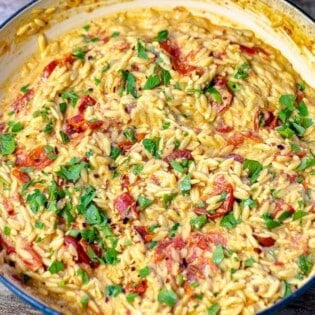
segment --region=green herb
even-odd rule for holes
[[[215,315],[219,314],[220,309],[220,305],[217,303],[215,303],[211,305],[207,310],[207,315]]]
[[[252,258],[249,258],[245,260],[244,265],[246,267],[252,267],[253,265],[256,261]]]
[[[300,115],[305,117],[309,115],[309,112],[307,107],[305,103],[303,102],[301,102],[297,107],[297,109]]]
[[[135,130],[134,128],[130,127],[128,128],[126,128],[123,132],[123,134],[126,138],[127,139],[134,143],[135,142],[137,141]]]
[[[214,250],[213,252],[212,259],[213,257],[213,262],[217,265],[218,265],[223,261],[224,257],[224,253],[223,246],[221,245],[217,245]]]
[[[176,235],[176,233],[178,229],[180,226],[180,224],[179,223],[175,223],[170,229],[169,233],[170,237],[175,237]]]
[[[53,129],[53,123],[51,119],[48,124],[46,124],[43,130],[44,133],[48,135],[50,135],[52,133]]]
[[[159,31],[156,38],[155,39],[156,41],[161,42],[166,41],[168,39],[169,31],[167,30],[163,30]]]
[[[291,128],[285,125],[283,125],[281,126],[276,129],[280,135],[284,138],[285,138],[289,139],[293,137],[295,133],[294,132]]]
[[[138,297],[138,294],[136,293],[129,293],[126,295],[126,299],[128,303],[133,303],[136,297]]]
[[[179,184],[179,188],[182,194],[188,194],[192,187],[191,184],[191,179],[190,175],[185,175],[182,180],[181,180]]]
[[[110,65],[111,64],[107,63],[102,67],[101,71],[102,73],[106,72],[110,69]]]
[[[69,142],[70,140],[67,134],[61,130],[60,132],[60,136],[63,144],[65,144]]]
[[[11,228],[7,226],[5,226],[3,231],[6,236],[9,236],[11,233]]]
[[[156,241],[152,241],[151,243],[150,241],[149,248],[151,250],[155,247],[157,246],[158,242]]]
[[[200,230],[208,221],[207,217],[205,216],[207,215],[202,215],[195,217],[190,220],[190,225],[195,229]]]
[[[220,222],[220,226],[224,227],[228,229],[232,229],[236,227],[241,221],[241,219],[236,220],[235,215],[234,217],[234,212],[230,212],[222,218]]]
[[[166,208],[168,208],[171,203],[171,201],[175,199],[177,195],[176,193],[170,193],[172,194],[167,194],[163,195],[163,206]]]
[[[182,286],[183,285],[185,281],[183,276],[184,275],[181,274],[177,275],[176,279],[176,283],[180,286]]]
[[[305,216],[306,216],[310,213],[300,210],[299,210],[295,212],[293,216],[293,221],[298,220],[304,217]]]
[[[144,46],[139,39],[137,42],[137,55],[139,58],[146,59],[148,58],[148,56]]]
[[[221,95],[215,87],[211,86],[209,86],[209,87],[205,89],[205,93],[206,92],[210,93],[215,102],[219,104],[222,104],[223,100],[222,102],[222,97]]]
[[[118,253],[115,248],[107,248],[105,255],[105,260],[108,264],[112,265],[116,265],[119,261],[118,257]]]
[[[83,308],[86,308],[88,304],[89,300],[89,296],[87,295],[83,295],[81,298],[80,302]]]
[[[290,284],[286,281],[284,281],[285,288],[283,296],[283,298],[285,298],[291,295],[292,293],[292,289]]]
[[[120,285],[108,285],[105,290],[105,295],[108,296],[112,297],[116,297],[120,294],[121,294],[123,290],[122,291],[122,286]]]
[[[297,153],[301,152],[301,148],[297,145],[296,144],[291,142],[290,145],[292,151],[296,153]]]
[[[88,275],[87,274],[84,270],[80,269],[77,270],[77,275],[81,277],[82,283],[84,285],[88,283],[89,281]]]
[[[305,157],[301,160],[301,161],[297,168],[295,170],[298,172],[303,171],[308,168],[310,168],[314,166],[315,166],[315,158]]]
[[[42,229],[46,226],[45,225],[43,222],[36,221],[35,224],[35,228]]]
[[[18,122],[10,121],[9,120],[8,125],[10,128],[12,132],[18,132],[24,129],[23,125],[21,124],[23,123]]]
[[[59,109],[62,114],[64,114],[67,110],[67,103],[65,102],[63,102],[59,104]]]
[[[172,160],[170,163],[173,169],[177,171],[177,172],[184,173],[185,173],[186,169],[181,163],[176,161],[177,160]]]
[[[162,68],[161,73],[161,80],[164,85],[168,85],[170,84],[171,76],[170,72],[167,70]]]
[[[142,142],[145,149],[148,152],[154,157],[156,158],[160,158],[159,148],[160,138],[158,137],[153,137],[155,138],[148,139],[148,138],[143,140]]]
[[[263,216],[264,221],[266,226],[268,230],[271,230],[281,225],[281,223],[273,219],[270,213],[264,213]]]
[[[35,189],[33,193],[28,195],[26,201],[32,211],[32,212],[36,213],[42,208],[43,208],[46,202],[47,201],[45,196],[39,189]]]
[[[122,93],[125,89],[127,94],[131,94],[134,98],[138,98],[136,84],[136,79],[134,75],[130,72],[126,70],[120,70],[120,73],[122,77],[123,81],[122,87],[120,92],[118,93]]]
[[[111,36],[112,38],[119,37],[120,33],[121,32],[116,31],[112,33]]]
[[[249,74],[248,73],[249,70],[251,69],[249,64],[247,63],[243,63],[240,67],[235,70],[234,77],[236,79],[243,79],[247,78]]]
[[[140,278],[145,278],[149,275],[151,271],[149,267],[147,267],[149,266],[145,267],[139,270],[139,274]]]
[[[305,92],[305,83],[301,81],[299,82],[297,82],[296,85],[297,89],[303,92],[304,90]]]
[[[168,305],[170,307],[174,306],[177,300],[177,296],[175,292],[173,290],[164,288],[164,289],[161,290],[158,295],[158,302],[164,304]]]
[[[90,25],[84,25],[83,28],[86,32],[88,32],[90,28]]]
[[[299,256],[297,263],[298,266],[300,270],[303,275],[308,276],[312,270],[313,266],[313,259],[312,254],[310,254],[307,256],[303,255]]]
[[[153,233],[155,230],[156,229],[160,227],[160,225],[158,224],[152,224],[154,225],[150,225],[148,228],[148,232],[151,233]]]
[[[150,75],[147,80],[143,88],[145,90],[149,90],[154,88],[158,86],[161,82],[161,81],[158,75]]]
[[[95,77],[94,80],[95,85],[97,86],[101,83],[101,79]]]
[[[241,201],[241,205],[243,208],[247,206],[251,209],[256,208],[257,206],[257,202],[250,198],[246,199]]]
[[[15,151],[16,147],[15,143],[15,139],[14,135],[8,134],[0,134],[0,153],[3,155],[7,155],[11,154]]]
[[[162,129],[165,130],[169,128],[170,126],[170,122],[165,122],[167,121],[163,122]]]
[[[81,48],[79,47],[77,48],[73,51],[72,56],[83,61],[85,60],[86,51],[85,51]]]
[[[73,107],[75,107],[77,103],[79,98],[77,94],[72,90],[68,91],[63,91],[61,94],[62,99],[66,100],[70,100],[72,104]]]
[[[110,158],[114,160],[116,160],[121,154],[121,149],[118,147],[114,147],[116,146],[111,145]]]
[[[63,262],[59,261],[55,261],[50,265],[49,270],[51,274],[56,274],[65,269],[65,266]]]
[[[139,195],[137,199],[137,202],[141,210],[143,210],[150,206],[151,204],[152,206],[153,201],[151,199],[147,198],[144,196]]]
[[[288,218],[292,216],[292,212],[289,211],[285,211],[277,218],[278,222],[282,223],[284,221]]]
[[[235,93],[236,92],[240,91],[240,89],[241,89],[239,84],[231,81],[229,81],[228,80],[227,85],[231,91]]]
[[[88,163],[85,162],[80,160],[74,160],[69,162],[71,163],[66,165],[61,165],[59,171],[56,172],[57,175],[62,178],[68,181],[76,182],[80,177],[83,169],[88,167]]]
[[[139,164],[137,164],[133,166],[132,172],[134,175],[138,175],[142,172],[143,168],[143,165]]]
[[[177,139],[175,139],[174,142],[174,146],[177,150],[180,146],[181,142]]]
[[[253,160],[246,159],[243,164],[243,170],[248,169],[248,175],[252,184],[256,182],[259,176],[259,175],[263,168],[262,164],[257,161]]]
[[[29,88],[30,84],[28,84],[26,85],[21,87],[20,90],[22,93],[27,94],[25,93],[29,92]]]

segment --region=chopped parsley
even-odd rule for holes
[[[39,211],[39,210],[43,209],[47,201],[46,197],[45,196],[39,189],[35,189],[34,192],[28,195],[26,201],[33,213],[38,213]]]
[[[123,292],[122,286],[120,285],[108,285],[105,290],[105,295],[111,297],[116,297]]]
[[[132,173],[135,175],[137,175],[141,174],[141,173],[143,169],[143,165],[139,164],[135,164],[132,169]]]
[[[177,296],[175,292],[173,290],[164,288],[158,294],[158,301],[159,303],[168,305],[170,307],[174,306],[177,300]]]
[[[162,42],[167,40],[168,39],[169,31],[167,30],[162,30],[158,32],[157,37],[153,40],[159,41],[157,42]]]
[[[65,266],[63,262],[59,261],[55,261],[50,265],[49,270],[51,274],[56,274],[65,269]]]
[[[85,59],[86,51],[79,47],[77,48],[73,51],[72,56],[80,60],[84,61]]]
[[[132,127],[128,127],[130,128],[126,128],[123,132],[123,136],[124,135],[126,139],[134,143],[135,142],[137,141],[135,130],[136,129]]]
[[[168,208],[171,203],[171,201],[175,199],[177,195],[176,193],[170,193],[172,194],[167,194],[163,195],[163,206],[166,208]]]
[[[147,267],[149,266],[145,267],[139,270],[139,274],[140,278],[145,278],[149,275],[151,271],[149,267]]]
[[[56,173],[58,176],[68,181],[75,182],[80,178],[82,170],[88,167],[88,163],[76,158],[72,159],[71,159],[70,163],[65,165],[61,165],[59,170]]]
[[[248,171],[248,175],[252,184],[256,182],[259,176],[259,175],[263,168],[262,164],[257,161],[248,159],[246,159],[243,164],[243,168],[244,170],[247,169]]]
[[[133,303],[136,297],[138,297],[138,294],[136,293],[129,293],[126,295],[126,299],[128,303]]]
[[[209,86],[209,87],[205,89],[205,92],[209,93],[212,97],[215,102],[219,104],[222,104],[223,100],[222,101],[222,97],[221,95],[215,87],[211,86]]]
[[[161,82],[161,81],[158,75],[150,75],[147,80],[143,88],[145,90],[149,90],[154,88],[158,86]]]
[[[283,298],[285,298],[291,295],[292,293],[292,289],[290,284],[286,281],[284,281],[284,291]]]
[[[121,154],[121,149],[118,147],[114,147],[116,146],[111,145],[110,158],[114,160],[116,160]]]
[[[138,97],[136,85],[136,79],[134,75],[130,72],[126,70],[120,70],[120,72],[123,82],[122,81],[122,86],[119,93],[122,94],[123,91],[126,91],[127,94],[131,94],[134,98],[137,98]]]
[[[20,90],[22,93],[27,94],[25,93],[29,92],[29,88],[30,84],[28,84],[26,85],[21,87]]]
[[[231,212],[230,212],[222,218],[220,222],[220,226],[224,227],[228,229],[232,229],[236,227],[241,221],[240,217],[237,221],[232,210]]]
[[[156,158],[160,158],[159,145],[160,141],[160,137],[155,137],[150,139],[148,138],[144,139],[142,142],[145,149],[148,152],[154,157]]]
[[[312,254],[310,254],[307,256],[303,255],[299,256],[297,263],[298,267],[299,267],[300,271],[304,276],[308,276],[312,270],[313,266],[313,258]]]
[[[77,275],[81,277],[82,283],[84,285],[88,283],[89,281],[88,275],[87,274],[84,270],[80,269],[77,270]]]
[[[206,216],[207,215],[200,215],[195,217],[190,220],[190,224],[194,229],[199,230],[208,222],[208,220]]]
[[[10,134],[0,134],[0,153],[3,155],[7,155],[11,154],[15,151],[16,147],[15,140],[15,136]]]
[[[150,199],[145,197],[146,196],[139,195],[137,199],[137,203],[138,203],[140,209],[143,210],[150,206],[154,202]]]
[[[219,304],[217,303],[215,303],[211,305],[207,310],[207,315],[215,315],[219,314],[219,312],[221,308]]]
[[[61,94],[62,99],[66,100],[70,100],[73,107],[75,107],[77,103],[79,98],[77,94],[72,90],[68,90],[70,91],[63,91]],[[64,105],[63,106],[64,108]]]
[[[236,79],[244,79],[248,77],[249,76],[248,71],[251,69],[249,64],[247,63],[243,63],[242,65],[235,70],[234,77]]]
[[[282,224],[278,221],[273,219],[270,213],[264,213],[263,216],[264,221],[266,226],[268,230],[271,230],[275,228],[280,226]]]
[[[188,194],[192,187],[191,183],[191,179],[190,175],[185,175],[182,180],[181,180],[179,184],[179,188],[182,194]]]
[[[139,39],[137,42],[137,55],[138,57],[143,59],[147,59],[148,57],[145,47],[141,42]]]
[[[213,261],[216,265],[220,265],[221,261],[222,262],[224,258],[224,253],[223,246],[221,245],[217,245],[214,250],[213,253],[212,257]]]

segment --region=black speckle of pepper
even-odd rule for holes
[[[129,217],[128,219],[127,217],[123,219],[123,224],[127,224],[129,221]]]
[[[285,146],[281,144],[278,144],[277,147],[279,150],[284,150],[285,148]]]
[[[136,268],[133,266],[131,267],[131,271],[135,271]]]
[[[93,56],[91,55],[89,55],[88,58],[89,61],[93,60]]]

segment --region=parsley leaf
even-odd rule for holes
[[[217,315],[219,312],[221,307],[220,306],[218,303],[215,303],[211,305],[207,310],[207,315]]]
[[[292,289],[290,284],[286,281],[284,281],[285,288],[283,296],[283,298],[285,298],[291,295],[292,293]]]
[[[7,155],[11,154],[15,151],[16,147],[15,143],[15,139],[14,135],[8,134],[0,134],[0,153],[3,155]]]
[[[30,84],[28,84],[26,85],[21,87],[20,90],[22,93],[27,94],[25,93],[29,92],[29,88]]]
[[[126,138],[127,139],[134,143],[135,142],[137,141],[135,130],[134,128],[130,127],[131,128],[126,128],[123,132],[123,134]]]
[[[175,199],[177,195],[176,193],[170,193],[172,194],[167,194],[163,195],[163,206],[166,208],[168,208],[171,202],[171,201]]]
[[[144,197],[146,196],[139,195],[137,199],[137,202],[141,210],[144,210],[145,209],[151,205],[152,205],[153,201],[151,199]]]
[[[259,175],[263,168],[262,164],[257,161],[248,159],[246,159],[243,164],[243,170],[248,169],[248,175],[252,184],[256,182],[259,176]]]
[[[170,84],[171,76],[170,72],[167,70],[162,68],[161,73],[161,80],[164,85],[168,85]]]
[[[55,261],[50,265],[49,270],[51,274],[56,274],[65,269],[65,266],[63,262],[59,261]]]
[[[190,224],[194,229],[199,230],[208,222],[208,220],[206,216],[207,215],[200,215],[195,217],[190,220]]]
[[[241,219],[236,220],[236,219],[233,212],[230,212],[222,218],[220,222],[220,226],[224,227],[228,229],[232,229],[236,227],[241,221]]]
[[[310,168],[314,166],[315,166],[315,158],[305,157],[301,160],[301,162],[300,163],[295,170],[298,172],[303,171],[308,168]]]
[[[149,90],[154,88],[158,86],[161,82],[161,81],[158,75],[150,75],[147,80],[143,88],[145,90]]]
[[[137,55],[139,58],[146,59],[148,58],[147,51],[146,53],[145,47],[141,42],[139,39],[137,42]]]
[[[130,72],[126,70],[120,70],[120,73],[122,77],[123,81],[122,86],[120,92],[121,94],[125,89],[127,94],[131,94],[134,98],[138,98],[136,84],[136,79],[134,75]]]
[[[111,145],[110,158],[114,160],[116,160],[121,154],[121,149],[118,147],[114,147],[116,146]]]
[[[179,187],[182,194],[186,194],[190,191],[192,186],[191,185],[191,179],[190,175],[186,175],[186,177],[185,175],[181,181],[180,180]]]
[[[218,265],[223,261],[224,257],[224,255],[223,246],[221,244],[216,246],[213,252],[212,259],[213,257],[213,262],[217,265]]]
[[[70,100],[72,102],[72,106],[75,107],[77,103],[79,98],[77,94],[72,90],[68,91],[63,91],[61,94],[62,99],[66,100]]]
[[[266,226],[268,230],[271,230],[281,225],[281,223],[273,219],[270,213],[264,213],[263,216],[263,218],[265,222]]]
[[[57,175],[62,178],[68,181],[76,182],[80,177],[81,176],[81,172],[83,169],[88,167],[88,163],[85,162],[80,160],[75,160],[73,161],[69,163],[71,164],[61,165],[59,171],[56,172]]]
[[[122,293],[123,292],[122,287],[121,285],[108,285],[105,290],[105,292],[106,296],[115,297]]]
[[[307,256],[303,255],[299,256],[297,263],[298,266],[300,270],[303,275],[308,276],[312,270],[313,266],[313,259],[312,254],[310,254]]]
[[[32,211],[32,212],[37,213],[40,209],[44,207],[46,202],[47,201],[45,196],[39,189],[35,189],[33,193],[28,195],[26,201]]]
[[[143,140],[142,142],[145,149],[148,152],[154,157],[156,158],[160,158],[159,148],[160,138],[161,137],[153,137],[155,138],[148,139],[148,138]]]
[[[221,95],[215,87],[211,86],[209,86],[209,87],[205,89],[205,93],[206,92],[210,93],[214,101],[219,104],[222,104],[223,100],[222,101],[222,97]]]
[[[89,281],[88,275],[87,274],[84,270],[80,269],[77,270],[77,275],[81,277],[82,283],[84,285],[88,283]]]
[[[156,38],[155,39],[156,41],[161,42],[166,41],[168,39],[169,31],[167,30],[163,30],[159,31]]]
[[[251,69],[249,64],[247,63],[243,63],[242,65],[235,70],[234,77],[236,79],[243,79],[247,78],[249,74],[248,73],[249,70]]]
[[[158,294],[158,302],[164,304],[168,305],[170,307],[174,306],[177,300],[177,296],[175,292],[173,290],[164,288]]]
[[[140,278],[145,278],[149,275],[151,271],[149,267],[147,267],[149,266],[145,267],[139,270],[139,274]]]
[[[79,47],[77,48],[73,51],[72,56],[83,61],[85,60],[86,51],[85,51],[81,48]]]

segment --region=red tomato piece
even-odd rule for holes
[[[17,150],[16,155],[16,161],[15,165],[18,167],[33,167],[37,169],[37,170],[41,170],[52,163],[53,163],[53,160],[49,159],[46,152],[44,148],[44,146],[39,146],[32,150],[28,153],[24,152],[24,150],[20,149]]]
[[[213,100],[212,105],[217,113],[220,113],[224,111],[229,108],[233,100],[234,95],[232,94],[227,85],[227,82],[226,77],[222,76],[218,75],[220,76],[215,77],[213,81],[214,83],[214,87],[220,94],[222,99],[222,103],[214,102]]]
[[[233,127],[226,125],[223,119],[219,119],[217,123],[216,131],[218,131],[220,133],[228,133],[232,131],[233,129]]]
[[[122,218],[137,218],[137,211],[136,202],[132,195],[128,192],[126,192],[118,196],[114,201],[114,206],[117,211]]]
[[[176,71],[185,76],[190,74],[192,72],[198,69],[197,68],[197,67],[193,65],[188,64],[188,63],[174,57],[175,58],[171,58],[172,65],[175,71]]]
[[[234,160],[239,162],[242,163],[244,162],[244,157],[241,156],[237,154],[233,153],[230,154],[225,157],[228,158],[233,158]]]
[[[1,133],[5,130],[6,126],[6,123],[2,122],[4,123],[0,123],[0,133]]]
[[[87,122],[88,127],[92,130],[96,130],[100,128],[101,126],[102,128],[103,122],[104,121],[91,121],[93,122],[89,121],[91,122]]]
[[[46,67],[44,69],[42,76],[42,78],[46,78],[45,79],[49,78],[51,74],[55,69],[58,65],[58,61],[56,60],[51,61],[47,66],[46,64]]]
[[[7,254],[15,253],[16,252],[15,248],[11,245],[9,243],[0,233],[0,249],[2,249],[6,250]]]
[[[136,293],[140,295],[144,294],[146,291],[148,287],[147,282],[146,280],[143,280],[138,283],[135,283],[131,282],[127,283],[126,288],[125,286],[125,291],[128,293]]]
[[[15,100],[11,106],[13,110],[15,113],[19,113],[26,105],[30,99],[34,96],[34,89],[31,89],[23,95],[21,95]]]
[[[92,97],[88,95],[87,95],[83,97],[82,97],[79,102],[78,107],[80,113],[83,113],[89,105],[90,106],[94,106],[96,104],[96,100]]]
[[[174,151],[164,158],[164,161],[168,163],[170,163],[172,160],[181,159],[193,160],[193,157],[190,150],[184,149],[175,149]]]
[[[19,180],[24,183],[29,182],[30,180],[30,179],[29,175],[23,172],[16,168],[15,167],[12,171],[12,175],[16,177]]]
[[[85,251],[83,247],[76,238],[67,235],[67,236],[64,237],[64,244],[67,246],[73,246],[77,253],[77,257],[76,261],[79,263],[84,263],[90,265],[91,263],[91,261],[89,257]]]
[[[265,128],[274,129],[277,125],[278,118],[270,111],[258,111],[255,116],[254,121],[254,129],[257,130],[261,127],[261,128]]]
[[[139,234],[145,243],[152,241],[153,237],[154,236],[150,233],[148,231],[147,227],[143,226],[134,226],[135,231]]]
[[[86,126],[86,122],[82,114],[78,114],[68,119],[67,120],[66,129],[66,133],[69,135],[71,135],[75,133],[81,133],[85,131],[87,127]]]
[[[254,236],[257,241],[261,246],[266,247],[270,247],[274,245],[275,244],[275,240],[271,237],[264,237],[254,234]]]
[[[31,245],[27,243],[26,245],[25,243],[24,250],[25,250],[30,254],[31,258],[29,259],[21,258],[23,262],[31,271],[35,271],[39,269],[43,264],[43,262],[41,256],[35,251]]]
[[[248,47],[243,45],[239,45],[242,52],[252,56],[259,53],[261,51],[260,48],[254,47]]]
[[[179,58],[181,54],[181,52],[178,46],[173,43],[169,40],[165,40],[167,41],[160,42],[160,47],[167,52],[170,56],[174,57]]]

